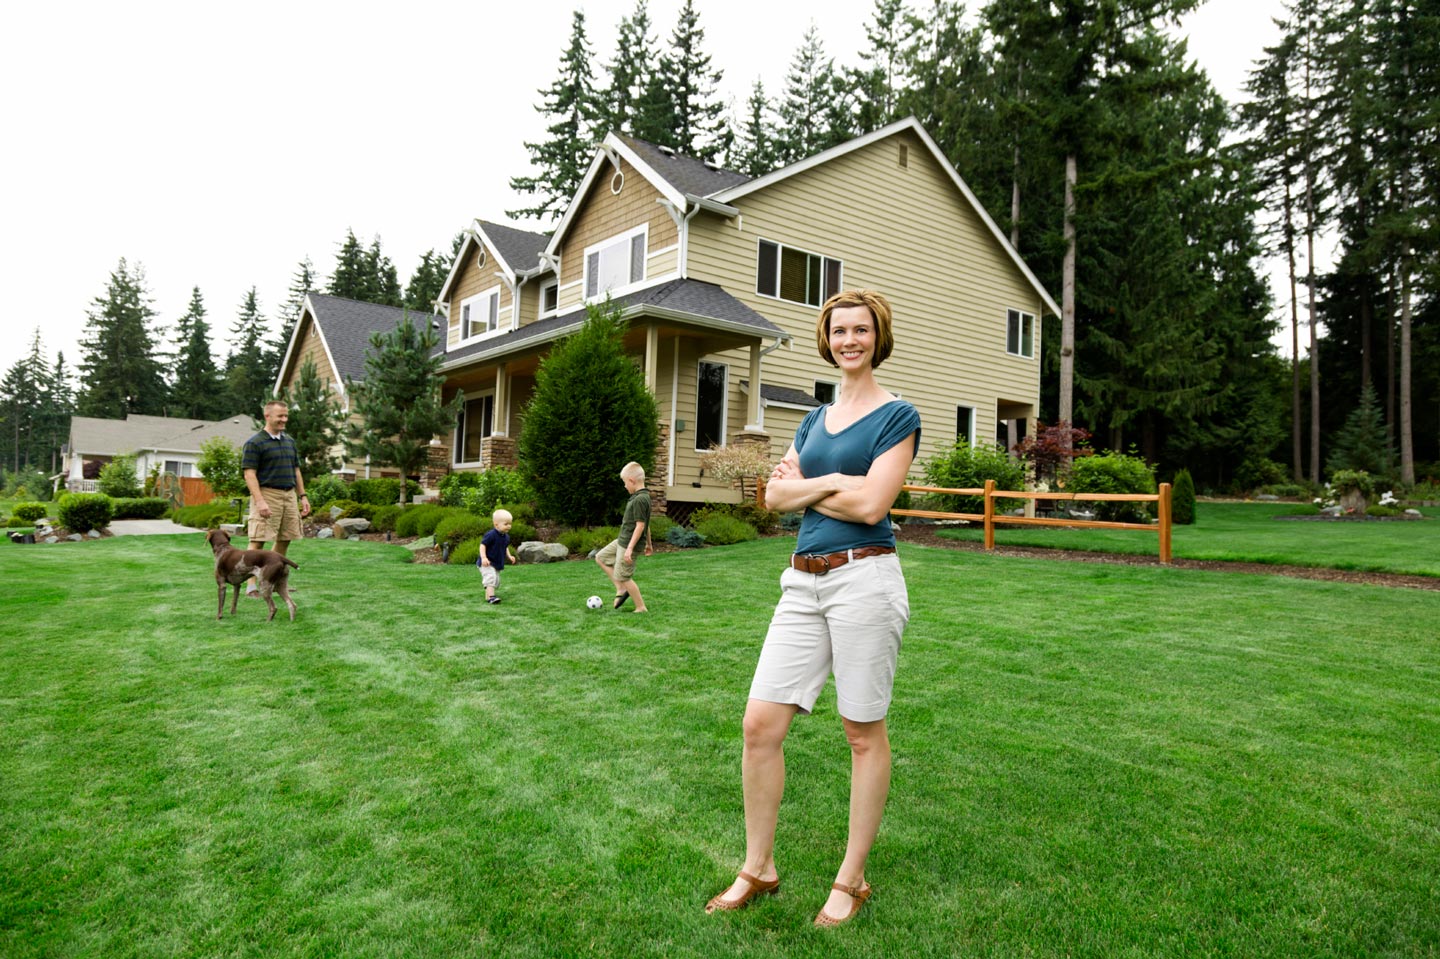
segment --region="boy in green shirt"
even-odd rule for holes
[[[616,589],[614,608],[618,609],[629,599],[634,599],[636,613],[648,612],[639,588],[633,579],[636,548],[643,532],[646,541],[644,553],[648,556],[653,552],[650,534],[651,502],[649,492],[644,488],[645,473],[643,467],[632,461],[622,469],[620,476],[631,496],[625,510],[619,537],[599,551],[595,558]]]

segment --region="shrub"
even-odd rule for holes
[[[962,436],[952,447],[937,452],[925,465],[926,485],[950,488],[982,488],[987,480],[994,480],[997,489],[1021,490],[1024,484],[1024,468],[1021,463],[1010,458],[1001,446],[985,444],[972,447]],[[984,497],[953,494],[931,494],[938,503],[937,508],[945,512],[982,513],[984,508]],[[997,502],[996,509],[1009,508],[1005,503]]]
[[[490,522],[464,511],[452,511],[435,526],[433,533],[436,543],[450,542],[453,546],[469,539],[480,539],[492,528]]]
[[[59,506],[58,517],[62,525],[73,532],[83,533],[107,526],[113,517],[111,498],[101,493],[78,493],[70,496]]]
[[[142,492],[137,475],[134,455],[121,455],[115,457],[101,468],[97,487],[99,492],[114,499],[140,497]]]
[[[327,503],[325,509],[326,514],[324,518],[328,521],[330,512],[337,508],[342,511],[335,519],[358,518],[373,519],[373,515],[377,507],[368,504],[346,499],[339,499]]]
[[[1361,470],[1349,470],[1343,469],[1336,471],[1332,474],[1330,484],[1337,494],[1355,493],[1362,494],[1367,498],[1373,495],[1375,490],[1373,477],[1368,472]]]
[[[378,532],[394,532],[396,528],[396,522],[405,508],[398,505],[387,505],[376,508],[371,518],[372,528]]]
[[[513,519],[518,522],[533,523],[535,516],[535,508],[533,502],[526,501],[522,502],[501,502],[496,505],[496,509],[504,509],[511,513]],[[490,516],[493,511],[483,515]]]
[[[481,546],[481,538],[471,538],[463,541],[453,546],[449,555],[448,563],[452,565],[473,565],[477,563]]]
[[[228,498],[244,495],[247,490],[241,467],[241,451],[228,440],[222,437],[213,437],[201,443],[201,455],[197,463],[197,467],[217,497]]]
[[[1379,504],[1366,508],[1366,515],[1384,517],[1401,515],[1404,511],[1397,507]]]
[[[1234,486],[1237,491],[1244,492],[1287,481],[1287,470],[1279,463],[1259,455],[1253,455],[1246,458],[1237,469],[1234,478]]]
[[[422,512],[418,515],[416,522],[416,534],[420,536],[430,536],[434,534],[439,525],[451,516],[470,516],[466,511],[435,506],[433,510]],[[489,528],[487,523],[482,530],[482,536],[484,530]]]
[[[1284,498],[1305,497],[1310,497],[1314,495],[1314,490],[1307,486],[1295,483],[1277,483],[1260,488],[1260,492]]]
[[[22,502],[15,504],[11,511],[13,517],[24,520],[31,523],[48,515],[49,507],[43,503],[35,502]]]
[[[1154,475],[1149,465],[1141,457],[1111,452],[1076,460],[1072,465],[1065,487],[1066,492],[1083,493],[1140,494],[1153,494],[1157,491]],[[1076,506],[1093,507],[1099,518],[1106,521],[1143,522],[1150,517],[1150,504],[1142,502],[1081,502]]]
[[[679,548],[697,548],[704,545],[705,537],[699,532],[677,525],[667,531],[666,540]]]
[[[440,484],[441,502],[447,505],[464,507],[477,514],[489,515],[503,503],[519,519],[521,514],[515,511],[517,504],[521,504],[529,516],[533,516],[534,490],[519,471],[497,466],[480,472],[454,473],[443,478]]]
[[[306,484],[306,491],[313,510],[317,510],[337,499],[352,499],[348,492],[348,485],[338,476],[331,474],[325,474],[309,480]]]
[[[781,529],[790,532],[797,532],[801,527],[803,520],[803,512],[792,512],[781,515],[780,524]]]
[[[603,526],[587,530],[582,546],[582,551],[587,553],[591,550],[602,548],[618,538],[620,530],[618,526]]]
[[[235,522],[237,513],[226,501],[213,500],[208,503],[185,507],[175,510],[172,515],[173,521],[187,527],[201,529],[213,529],[224,523]]]
[[[657,515],[652,517],[650,525],[650,534],[653,541],[660,541],[665,539],[670,529],[674,528],[677,524],[668,515]]]
[[[13,472],[0,471],[0,496],[9,499],[44,501],[50,499],[52,487],[45,474],[41,470],[27,469]]]
[[[467,491],[479,488],[483,481],[481,472],[464,471],[448,473],[440,479],[437,485],[440,504],[447,506],[465,506],[464,495]]]
[[[4,526],[11,529],[24,528],[29,528],[33,526],[34,522],[15,516],[11,516],[5,521]]]
[[[566,547],[571,554],[587,551],[585,546],[587,531],[582,529],[567,529],[558,536],[557,541]]]
[[[398,505],[400,497],[401,480],[397,478],[381,477],[382,478],[358,479],[349,485],[348,497],[359,503],[375,506]],[[423,490],[414,480],[407,480],[407,502],[413,501]]]
[[[395,528],[396,534],[406,538],[427,535],[433,530],[435,525],[440,520],[437,515],[432,521],[431,516],[442,512],[442,507],[435,504],[423,504],[412,506],[407,506],[396,519]],[[422,523],[427,523],[427,529],[422,533],[418,529]]]
[[[1318,515],[1320,512],[1320,507],[1313,503],[1303,503],[1301,504],[1296,504],[1279,515]]]
[[[537,530],[528,523],[515,520],[509,533],[512,548],[524,542],[538,540]]]
[[[163,517],[169,509],[169,500],[163,497],[142,497],[140,498],[124,498],[114,499],[112,505],[113,519],[157,519]]]
[[[714,513],[696,521],[692,520],[694,530],[703,536],[705,541],[717,545],[728,545],[758,539],[758,534],[755,528],[737,517],[720,513]]]
[[[1181,469],[1175,476],[1172,489],[1172,504],[1171,515],[1172,523],[1178,525],[1191,525],[1195,523],[1196,509],[1196,502],[1194,484],[1188,469]]]

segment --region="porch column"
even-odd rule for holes
[[[649,324],[646,329],[646,339],[644,363],[645,382],[652,395],[657,395],[658,385],[658,353],[659,349],[658,328],[655,324]]]
[[[761,348],[757,341],[751,345],[749,352],[749,382],[751,386],[747,403],[746,422],[744,430],[758,432],[763,430],[760,417],[761,389]]]
[[[503,362],[497,365],[496,371],[495,394],[493,405],[492,433],[503,436],[508,436],[509,408],[508,369],[507,364]]]

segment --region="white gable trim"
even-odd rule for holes
[[[1061,309],[1029,268],[956,170],[916,118],[912,116],[798,162],[732,188],[712,194],[709,199],[727,204],[796,175],[907,130],[917,135],[987,227],[994,238],[1033,287],[1046,307],[1055,315],[1060,315]]]
[[[483,221],[473,220],[470,228],[466,230],[464,239],[440,292],[437,297],[436,304],[445,300],[451,293],[453,285],[458,279],[461,266],[470,250],[473,246],[483,246],[487,253],[487,257],[492,257],[500,267],[509,286],[513,288],[516,281],[516,271],[505,259],[494,242],[485,231]]]
[[[305,314],[310,316],[312,324],[320,341],[334,378],[329,386],[343,397],[346,392],[345,381],[339,370],[327,341],[314,304],[307,293],[300,317],[297,320],[295,329],[292,334],[291,344],[287,351],[286,360],[281,366],[281,372],[277,377],[275,392],[279,394],[284,372],[288,369],[292,354],[297,345]]]
[[[546,249],[546,254],[557,255],[563,238],[580,208],[580,200],[587,195],[595,179],[611,161],[613,157],[622,158],[638,172],[668,200],[679,210],[686,210],[686,198],[644,161],[629,147],[613,134],[608,134],[597,150],[594,158],[575,194],[556,228]]]

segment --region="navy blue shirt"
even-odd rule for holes
[[[256,470],[258,484],[262,487],[279,489],[293,489],[296,485],[298,457],[293,439],[283,431],[277,438],[262,429],[244,443],[242,454],[242,470]]]
[[[483,553],[497,572],[502,571],[506,564],[508,545],[510,541],[509,535],[493,528],[482,537],[481,545]],[[481,566],[481,560],[477,557],[476,565]]]
[[[878,407],[838,432],[832,433],[823,425],[829,403],[807,414],[797,430],[794,441],[802,474],[808,478],[836,472],[854,476],[866,476],[874,461],[913,433],[914,453],[918,453],[920,436],[920,417],[912,405],[902,400],[893,400]],[[895,538],[887,515],[874,526],[831,518],[806,507],[796,545],[797,553],[827,553],[867,546],[895,546]]]

